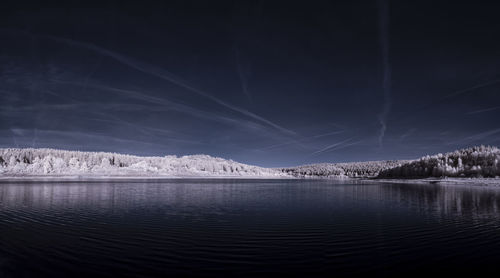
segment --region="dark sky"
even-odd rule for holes
[[[263,166],[287,166],[307,163],[412,158],[478,144],[500,145],[500,5],[493,1],[394,1],[390,3],[369,1],[183,1],[140,2],[91,2],[56,4],[18,1],[3,4],[0,13],[0,147],[38,147],[117,152],[144,155],[179,155],[203,153]]]

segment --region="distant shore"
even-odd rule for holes
[[[17,182],[113,182],[146,181],[188,180],[244,180],[276,180],[331,181],[353,182],[372,183],[384,183],[393,184],[397,183],[416,184],[421,184],[456,185],[467,185],[490,186],[500,186],[500,178],[451,178],[447,177],[439,178],[424,178],[392,179],[370,178],[360,177],[362,178],[334,177],[267,177],[245,176],[168,176],[164,175],[154,176],[126,175],[117,176],[91,175],[27,175],[25,176],[0,176],[0,183]]]
[[[44,179],[57,180],[82,180],[165,179],[339,179],[376,179],[380,181],[389,181],[439,183],[475,182],[484,180],[490,183],[498,183],[500,174],[500,148],[489,146],[477,146],[443,154],[430,155],[414,160],[397,160],[333,163],[321,163],[282,168],[268,168],[245,164],[231,160],[206,155],[170,156],[145,157],[112,153],[71,151],[52,149],[0,149],[0,179],[18,179],[36,180]]]

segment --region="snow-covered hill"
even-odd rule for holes
[[[366,178],[370,177],[383,178],[418,178],[441,177],[482,177],[487,178],[500,176],[500,150],[496,147],[484,146],[480,146],[455,151],[449,153],[426,156],[416,160],[369,161],[365,162],[341,163],[329,163],[315,164],[279,169],[283,172],[299,178],[352,178],[359,177]]]
[[[201,177],[257,177],[268,178],[287,177],[287,175],[276,170],[243,164],[230,160],[203,155],[152,157],[144,157],[112,153],[68,151],[51,149],[19,149],[9,148],[0,150],[0,176],[76,176],[143,176],[182,177],[186,176]]]
[[[378,176],[380,178],[416,178],[439,177],[496,177],[500,176],[500,150],[496,147],[482,146],[459,150],[444,154],[439,154],[431,156],[426,156],[414,161],[392,168],[381,171]]]
[[[399,166],[410,161],[402,160],[391,160],[389,161],[371,161],[363,162],[341,163],[325,163],[306,165],[279,169],[284,173],[286,173],[296,177],[315,178],[319,177],[322,178],[358,178],[376,177],[380,171]]]
[[[90,177],[94,176],[155,177],[237,177],[260,178],[371,178],[417,178],[440,177],[500,177],[500,148],[480,146],[459,150],[449,153],[423,157],[417,160],[404,160],[376,161],[345,163],[324,163],[285,168],[265,168],[243,164],[230,160],[203,155],[152,157],[144,157],[112,153],[67,151],[51,149],[0,149],[0,177],[29,176],[79,176]]]

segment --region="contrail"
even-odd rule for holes
[[[400,139],[401,141],[413,134],[417,129],[416,128],[412,128],[410,129],[405,133],[400,136]]]
[[[243,67],[242,67],[240,59],[240,54],[238,48],[235,47],[235,53],[237,70],[241,86],[243,92],[250,102],[252,101],[252,97],[249,91],[248,90],[248,80],[247,73]]]
[[[176,111],[188,114],[203,119],[224,123],[239,126],[245,125],[248,126],[247,120],[241,119],[236,120],[231,118],[197,109],[193,107],[166,99],[148,95],[137,91],[125,89],[117,88],[109,86],[93,83],[91,82],[86,84],[86,87],[91,88],[102,90],[110,92],[124,94],[136,99],[150,103],[160,105]],[[56,82],[62,84],[77,85],[81,85],[80,83],[72,82],[73,81],[55,80],[53,78],[52,82]],[[260,123],[252,122],[264,128],[268,128]]]
[[[474,86],[456,91],[443,97],[442,100],[446,99],[460,95],[471,92],[472,91],[485,87],[498,83],[500,83],[500,79],[495,79],[489,81],[474,85]]]
[[[477,84],[463,89],[457,90],[437,99],[433,100],[427,104],[421,106],[411,111],[407,111],[407,113],[403,116],[398,118],[395,122],[401,123],[402,121],[413,117],[413,118],[418,117],[418,113],[438,105],[442,104],[446,104],[446,100],[466,94],[468,94],[480,89],[484,88],[500,83],[500,78],[499,78]],[[467,115],[476,114],[493,110],[493,108],[490,110],[489,109],[473,111],[466,113]]]
[[[148,95],[137,91],[112,87],[92,82],[88,82],[86,87],[114,93],[124,94],[132,98],[153,104],[159,105],[166,108],[158,111],[165,111],[172,110],[187,114],[198,118],[212,121],[227,124],[241,128],[257,131],[261,134],[263,133],[270,137],[274,138],[276,137],[270,128],[262,123],[245,119],[225,117],[225,116],[216,114],[212,112],[205,111],[183,104],[166,99]],[[51,82],[70,85],[81,86],[81,83],[70,81],[52,79]],[[54,94],[52,95],[60,96],[59,94],[46,90],[48,92]],[[151,107],[147,109],[155,109]],[[61,96],[62,97],[69,98],[65,96]]]
[[[322,149],[312,153],[311,155],[319,154],[334,148],[346,143],[352,140],[354,138],[350,138],[343,141],[335,143],[326,147]]]
[[[500,133],[500,128],[496,128],[498,129],[493,129],[480,133],[457,140],[456,141],[448,142],[447,145],[463,144],[467,143],[468,144],[476,141],[483,140],[488,137],[489,137],[498,133]]]
[[[389,9],[389,0],[379,0],[379,37],[381,50],[382,54],[384,75],[383,73],[383,81],[384,103],[382,112],[378,116],[379,122],[381,126],[380,128],[378,140],[379,142],[379,146],[382,147],[383,141],[387,127],[387,118],[390,112],[392,104],[391,93],[391,66],[389,62],[389,16],[390,18]]]
[[[438,99],[422,107],[418,110],[416,112],[426,109],[433,106],[437,104],[443,103],[445,101],[450,98],[456,97],[461,95],[470,93],[476,90],[500,83],[500,78],[496,78],[498,79],[495,79],[484,82],[479,83],[470,87],[468,87],[463,89],[457,90]]]
[[[78,138],[80,139],[84,137],[89,138],[88,142],[92,142],[96,140],[103,140],[107,141],[111,140],[116,142],[133,143],[143,145],[145,145],[168,146],[168,144],[160,143],[148,142],[126,138],[122,138],[96,133],[92,134],[87,132],[83,132],[67,130],[47,129],[40,129],[39,132],[46,137],[49,135],[56,135],[60,138],[63,136]],[[162,138],[168,141],[177,141],[170,138]],[[29,130],[25,129],[17,129],[23,132]],[[67,145],[73,147],[76,145]],[[199,142],[196,144],[204,144]]]
[[[128,122],[115,117],[114,116],[115,120],[102,119],[98,118],[86,118],[86,119],[98,122],[123,125],[130,126],[140,131],[142,135],[145,135],[151,138],[159,133],[163,133],[167,135],[162,137],[160,139],[175,142],[194,144],[199,145],[204,144],[197,140],[191,140],[174,137],[168,137],[173,134],[167,130],[164,130],[155,128],[141,127],[137,125],[129,123]],[[95,114],[104,116],[109,117],[109,115],[102,113],[93,113]]]
[[[94,51],[102,55],[112,58],[121,63],[144,73],[150,74],[172,83],[180,87],[184,88],[213,101],[218,104],[227,108],[276,128],[278,130],[289,135],[296,135],[295,132],[282,127],[264,118],[244,109],[228,103],[205,92],[196,88],[189,84],[187,82],[167,71],[149,64],[127,57],[115,52],[90,43],[77,41],[48,35],[37,35],[37,36],[54,40],[65,44],[85,48]]]
[[[289,141],[287,142],[276,144],[262,148],[258,149],[262,151],[265,150],[273,149],[279,147],[294,144],[298,144],[302,142],[310,139],[314,139],[328,136],[338,134],[343,133],[346,131],[344,130],[339,130],[341,131],[337,131],[325,133],[307,137],[301,138],[303,139]]]
[[[332,152],[337,150],[346,148],[350,146],[357,145],[363,142],[365,140],[360,140],[358,141],[357,141],[350,143],[338,146],[338,147],[333,148],[326,151],[324,152]]]
[[[500,106],[496,106],[496,107],[487,108],[473,111],[468,112],[467,114],[470,115],[482,113],[489,112],[495,110],[500,109]]]

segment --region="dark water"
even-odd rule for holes
[[[221,181],[148,181],[89,183],[0,183],[0,277],[61,277],[82,276],[136,277],[230,276],[234,277],[255,276],[324,276],[333,277],[366,275],[375,276],[396,276],[412,274],[461,273],[480,274],[496,270],[500,265],[500,187],[458,186],[395,184],[345,184],[321,181]]]

